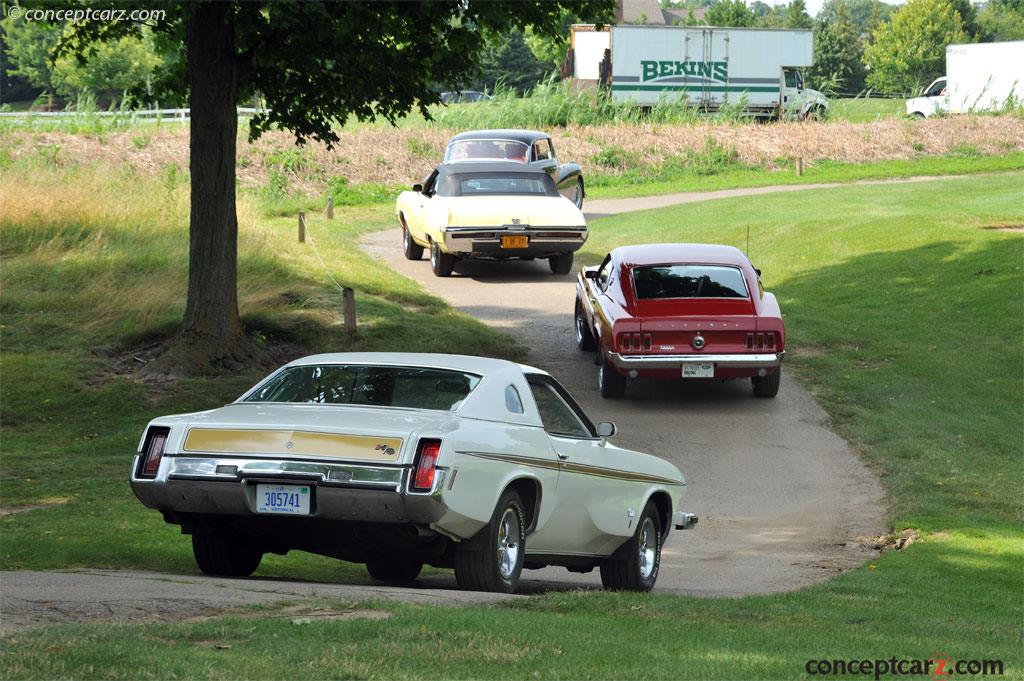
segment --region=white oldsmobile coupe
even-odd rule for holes
[[[523,569],[557,565],[583,573],[598,567],[606,589],[651,590],[658,576],[661,549],[671,527],[691,528],[697,517],[679,510],[686,482],[676,467],[660,458],[615,447],[605,442],[616,430],[610,422],[594,426],[563,387],[543,371],[501,360],[453,355],[390,353],[312,355],[285,365],[234,402],[214,410],[153,419],[144,432],[131,471],[131,486],[138,499],[190,535],[198,567],[206,574],[247,576],[257,568],[265,552],[284,554],[297,549],[366,564],[371,576],[382,581],[415,580],[424,564],[454,568],[460,588],[513,593]]]

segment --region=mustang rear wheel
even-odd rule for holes
[[[421,259],[423,252],[423,247],[414,241],[407,227],[403,223],[403,251],[406,258],[410,260],[418,261]]]
[[[598,386],[601,396],[605,398],[619,398],[624,395],[626,387],[626,378],[615,370],[615,368],[604,359],[600,357],[598,368]]]
[[[558,275],[564,275],[569,273],[572,267],[574,256],[575,255],[571,252],[549,257],[548,259],[549,267],[552,273]]]
[[[384,582],[407,582],[415,580],[422,570],[423,565],[420,561],[397,559],[376,559],[367,561],[366,565],[368,572],[373,579]]]
[[[263,553],[250,542],[225,531],[194,532],[192,539],[194,557],[201,571],[208,575],[242,577],[251,575],[260,564]]]
[[[525,513],[521,498],[515,490],[508,489],[501,496],[488,525],[470,539],[455,545],[455,573],[459,587],[468,590],[513,593],[518,586],[525,555]]]
[[[759,398],[773,398],[778,394],[781,380],[781,365],[773,371],[765,376],[755,376],[751,379],[753,387],[754,395]]]
[[[580,301],[577,297],[575,308],[575,313],[574,318],[576,342],[579,349],[583,351],[593,351],[596,347],[596,342]]]
[[[430,249],[430,259],[433,272],[437,277],[448,277],[452,274],[455,259],[453,255],[443,253],[435,242],[431,242]]]
[[[655,505],[649,502],[640,517],[634,536],[610,558],[602,560],[600,564],[600,572],[604,588],[609,590],[636,591],[646,592],[651,590],[656,582],[660,565],[661,541],[660,521]]]

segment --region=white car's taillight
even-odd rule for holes
[[[163,455],[170,429],[166,427],[151,427],[148,432],[145,441],[138,473],[139,478],[155,478]]]
[[[436,439],[422,439],[419,444],[411,490],[421,492],[429,492],[433,487],[436,463],[440,453],[441,441]]]

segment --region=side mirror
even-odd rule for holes
[[[757,268],[754,269],[754,270],[759,279],[760,278],[762,274],[761,270]]]
[[[616,435],[617,429],[614,423],[610,422],[601,422],[597,424],[597,435],[603,438],[610,438]]]
[[[419,183],[417,183],[412,185],[412,191],[419,193],[421,193],[423,189],[423,185]]]
[[[598,271],[589,269],[584,271],[584,278],[590,279],[597,280],[599,275]]]

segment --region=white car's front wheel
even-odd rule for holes
[[[662,535],[660,528],[660,521],[656,506],[652,502],[648,502],[638,522],[636,532],[632,538],[611,557],[601,561],[599,568],[604,589],[620,591],[649,591],[654,587],[659,573]]]

